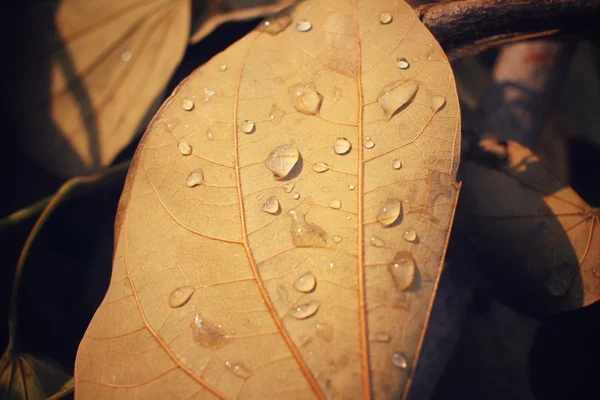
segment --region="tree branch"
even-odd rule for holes
[[[489,48],[512,42],[562,33],[567,34],[582,34],[596,32],[600,15],[600,0],[458,0],[424,5],[416,9],[416,13],[444,48],[451,60],[471,56]]]

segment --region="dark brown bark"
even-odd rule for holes
[[[428,4],[416,9],[417,14],[442,45],[451,59],[471,56],[488,48],[521,40],[558,34],[572,34],[579,35],[594,34],[599,30],[600,12],[600,0],[458,0],[445,2]]]

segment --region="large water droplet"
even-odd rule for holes
[[[301,155],[295,145],[291,144],[285,144],[277,147],[270,152],[266,161],[266,166],[273,174],[276,179],[282,179],[287,176],[297,163]]]
[[[254,132],[255,130],[255,124],[253,121],[247,120],[243,122],[241,127],[243,132],[247,134],[250,134]]]
[[[183,140],[181,140],[178,144],[178,148],[181,154],[185,156],[188,156],[192,154],[192,146],[187,141]]]
[[[433,112],[437,112],[438,111],[445,105],[446,101],[445,97],[437,95],[436,95],[431,98],[430,103],[430,107]]]
[[[182,101],[182,108],[186,111],[191,111],[194,107],[194,102],[192,99],[188,98],[184,98]]]
[[[381,248],[385,247],[385,242],[380,238],[376,236],[371,236],[370,240],[370,244],[375,247]]]
[[[313,166],[312,168],[315,172],[320,173],[325,172],[330,169],[329,165],[323,162],[316,162]]]
[[[230,342],[231,338],[225,331],[220,324],[217,325],[207,320],[202,318],[198,315],[196,315],[192,327],[194,340],[203,347],[216,349],[221,348]]]
[[[388,24],[392,22],[393,18],[392,14],[388,12],[381,12],[379,16],[379,20],[381,24]]]
[[[409,365],[407,359],[402,352],[395,352],[392,357],[392,361],[393,365],[401,369],[407,369]]]
[[[189,174],[186,181],[186,185],[191,188],[200,185],[204,182],[204,174],[202,169],[197,169]]]
[[[297,319],[305,319],[310,317],[316,314],[320,306],[320,303],[316,301],[310,301],[310,302],[296,306],[290,310],[290,314]]]
[[[412,102],[419,88],[419,84],[413,78],[405,81],[400,81],[394,82],[384,87],[378,96],[377,100],[384,114],[385,119],[389,120],[402,108]]]
[[[402,203],[397,199],[388,199],[382,206],[376,217],[377,221],[381,223],[382,226],[387,227],[393,224],[397,220],[401,213],[402,209]]]
[[[313,291],[316,285],[316,279],[313,273],[309,272],[297,279],[294,285],[295,289],[301,292],[306,293]]]
[[[195,287],[188,285],[174,289],[170,294],[169,299],[169,303],[170,307],[175,308],[181,307],[187,303],[192,296],[195,291]]]
[[[310,21],[306,20],[301,20],[297,22],[296,26],[296,30],[300,32],[307,32],[311,30],[312,28],[312,24]]]
[[[318,113],[320,109],[323,97],[315,88],[314,84],[310,83],[301,83],[293,85],[290,89],[292,105],[298,112],[308,115],[313,115]]]
[[[416,267],[414,259],[409,251],[399,251],[396,255],[393,261],[389,266],[389,270],[393,278],[396,288],[400,290],[405,290],[410,288],[414,282]]]
[[[352,146],[349,140],[343,137],[339,137],[335,139],[333,147],[335,153],[339,155],[343,155],[348,153],[350,150]]]
[[[415,231],[414,230],[411,230],[404,232],[403,237],[406,241],[411,242],[413,242],[417,239],[417,235]]]
[[[289,214],[292,220],[291,233],[293,244],[297,247],[318,247],[323,246],[327,243],[325,238],[326,234],[322,228],[316,225],[307,222],[304,215],[299,214],[296,210],[290,210]]]
[[[383,343],[387,343],[390,342],[391,338],[392,337],[388,334],[384,332],[376,332],[373,337],[373,340],[377,342]]]
[[[336,199],[335,199],[330,202],[329,206],[334,209],[340,209],[341,207],[341,201]]]
[[[270,214],[276,214],[280,211],[280,206],[279,202],[276,197],[273,196],[268,199],[264,204],[262,208],[263,211]]]
[[[401,169],[403,165],[401,161],[397,159],[394,159],[392,162],[392,168],[397,170]]]
[[[258,29],[263,32],[269,33],[271,35],[276,35],[284,30],[294,21],[288,10],[285,10],[281,12],[268,18],[260,25]]]
[[[316,336],[322,339],[326,341],[324,342],[331,342],[333,338],[333,327],[330,325],[326,323],[317,323],[316,326]]]
[[[404,70],[409,68],[411,66],[405,57],[401,57],[396,60],[396,66],[400,69]]]
[[[295,187],[295,184],[292,182],[290,182],[285,185],[284,186],[284,191],[287,193],[291,193]]]
[[[277,106],[277,105],[273,104],[269,114],[269,117],[271,121],[274,125],[278,125],[284,117],[285,113],[282,109]]]

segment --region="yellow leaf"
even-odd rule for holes
[[[458,193],[455,177],[460,149],[459,107],[452,70],[440,47],[407,4],[399,1],[304,1],[293,10],[270,19],[184,80],[153,119],[138,149],[126,183],[117,218],[113,272],[110,288],[81,342],[76,363],[76,395],[81,398],[215,398],[320,398],[395,397],[408,391],[438,279]],[[399,69],[396,59],[405,58],[411,66]],[[401,96],[404,87],[417,88],[411,96]],[[384,109],[377,100],[386,95]]]

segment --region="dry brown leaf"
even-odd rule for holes
[[[25,67],[17,84],[16,110],[25,146],[33,157],[52,172],[65,176],[88,173],[111,163],[120,151],[129,144],[141,125],[147,123],[147,113],[162,92],[171,75],[183,56],[189,34],[190,0],[97,0],[92,2],[76,0],[54,0],[38,4],[32,8],[23,23],[23,60],[17,64]]]
[[[478,251],[485,256],[486,263],[500,271],[505,276],[517,278],[518,274],[525,273],[537,287],[541,288],[564,309],[573,309],[593,303],[600,298],[600,211],[587,205],[573,189],[561,183],[543,163],[528,149],[512,141],[504,142],[486,139],[479,143],[480,148],[470,151],[461,169],[464,186],[459,207],[460,225],[474,238]]]
[[[455,179],[460,147],[459,107],[452,71],[440,47],[406,3],[397,1],[306,0],[289,14],[282,14],[264,24],[192,74],[178,88],[156,115],[139,147],[125,187],[116,224],[116,243],[111,287],[81,342],[76,363],[76,393],[79,398],[245,398],[321,398],[392,397],[408,391],[439,274],[459,189]]]

